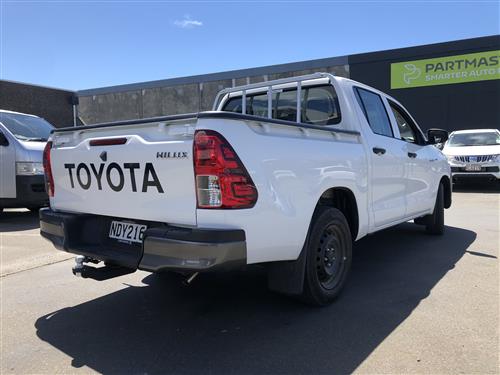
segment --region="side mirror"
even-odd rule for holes
[[[443,150],[444,146],[444,143],[438,143],[433,145],[440,150]]]
[[[0,130],[0,146],[8,146],[9,144],[9,142],[5,135]]]
[[[427,131],[428,144],[434,144],[434,145],[439,143],[444,144],[448,139],[448,135],[449,137],[447,130],[432,128]]]

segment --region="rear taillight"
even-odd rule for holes
[[[50,198],[54,196],[54,181],[52,172],[51,167],[51,155],[52,141],[48,141],[44,149],[43,156],[43,164],[45,176],[46,190]]]
[[[240,209],[253,207],[257,200],[257,190],[252,180],[243,164],[231,146],[223,136],[215,131],[207,130],[199,130],[195,132],[194,143],[194,149],[193,156],[197,195],[198,208]]]

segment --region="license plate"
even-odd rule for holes
[[[144,231],[147,229],[147,225],[138,224],[116,221],[112,221],[110,226],[109,237],[115,239],[128,242],[133,242],[142,243]]]
[[[481,171],[481,165],[466,165],[465,167],[465,171]]]

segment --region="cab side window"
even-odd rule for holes
[[[340,112],[338,98],[332,85],[322,85],[320,86],[304,87],[301,91],[301,122],[313,125],[328,125],[340,123]],[[273,118],[290,121],[296,121],[297,111],[297,93],[296,89],[287,89],[277,93],[277,107]]]
[[[268,117],[268,97],[267,93],[263,94],[255,95],[251,96],[251,102],[250,106],[247,106],[247,114],[262,117]],[[276,94],[277,93],[272,93],[272,117],[275,118]]]
[[[240,113],[242,112],[242,98],[240,97],[236,97],[229,99],[226,103],[223,108],[223,111],[229,112]],[[250,98],[248,96],[246,99],[247,112],[248,114],[248,110],[250,102]]]
[[[394,115],[402,140],[412,143],[421,144],[422,142],[422,137],[420,133],[417,129],[417,127],[405,111],[393,102],[389,101],[390,107]]]
[[[303,102],[303,122],[314,125],[327,125],[340,123],[340,114],[338,98],[332,85],[326,85],[325,86],[321,86],[306,88],[303,90],[305,91],[303,101],[305,101],[305,106]]]
[[[314,125],[327,125],[338,124],[341,120],[341,115],[338,98],[333,85],[318,85],[316,86],[306,86],[301,88],[301,122]],[[275,90],[272,95],[272,118],[275,119],[295,122],[297,119],[297,90],[294,88],[291,89]],[[268,104],[267,93],[247,95],[246,114],[262,117],[268,117]],[[242,113],[241,97],[235,97],[228,100],[223,107],[223,111],[239,113]]]
[[[381,97],[377,94],[368,90],[357,87],[354,90],[357,101],[364,113],[371,130],[376,134],[390,137],[394,136],[388,115]]]
[[[276,116],[273,117],[280,120],[292,121],[296,121],[297,111],[297,106],[296,108],[297,102],[296,98],[297,96],[297,92],[294,88],[294,90],[290,90],[279,92],[277,95],[277,101]],[[267,110],[267,103],[266,108]]]

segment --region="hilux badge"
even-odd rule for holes
[[[172,159],[187,158],[188,156],[188,152],[174,152],[169,151],[165,152],[157,152],[156,154],[156,158],[159,159]]]

